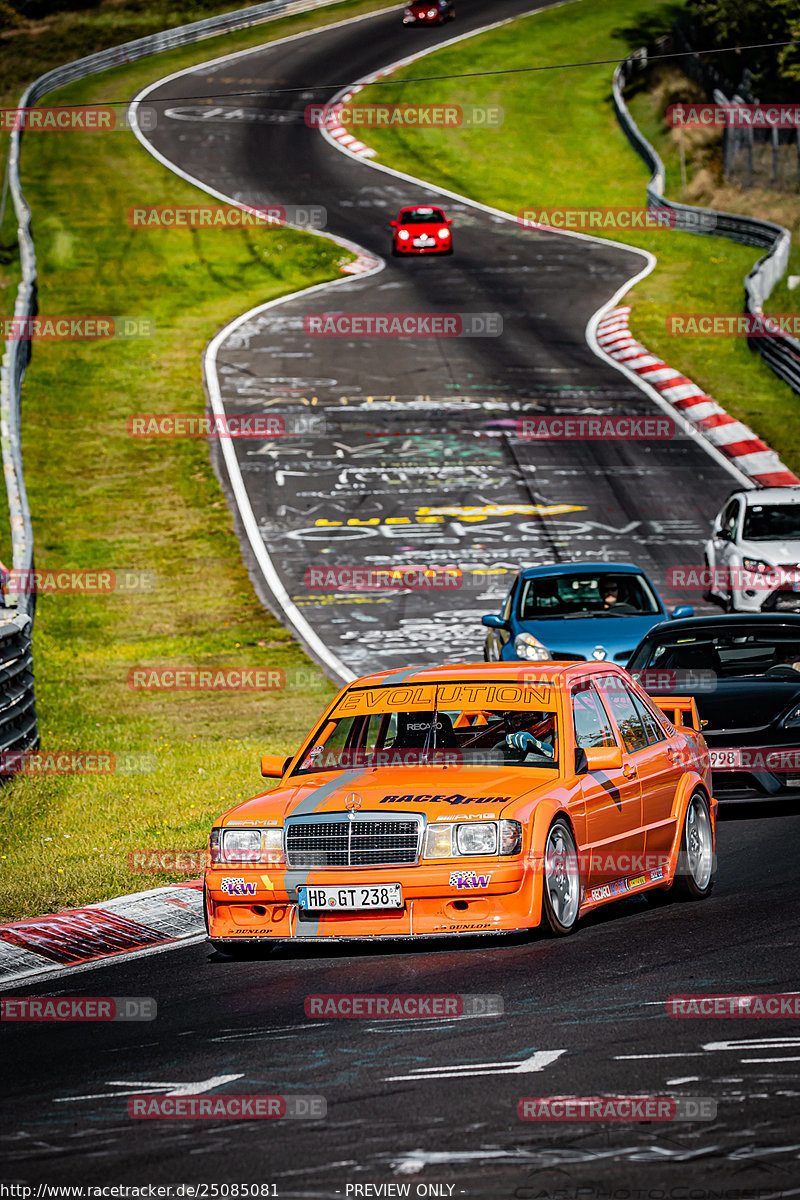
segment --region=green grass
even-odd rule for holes
[[[151,752],[157,769],[139,775],[19,777],[3,789],[0,827],[0,920],[108,898],[183,876],[131,874],[128,852],[146,847],[202,849],[213,816],[264,787],[259,772],[260,754],[292,750],[334,691],[289,635],[257,602],[240,555],[228,510],[202,441],[132,439],[126,433],[126,417],[135,412],[201,412],[205,409],[200,366],[203,347],[218,328],[249,307],[297,288],[336,278],[347,255],[327,240],[291,231],[132,231],[125,215],[131,204],[198,203],[204,196],[159,165],[129,135],[51,134],[24,139],[23,187],[34,214],[42,314],[138,314],[154,318],[156,333],[146,341],[36,343],[23,394],[23,452],[39,569],[112,567],[156,572],[156,586],[149,592],[91,597],[40,595],[34,637],[35,672],[43,749]],[[131,666],[258,667],[307,672],[305,683],[274,692],[141,693],[126,685]],[[217,40],[62,89],[59,103],[86,103],[134,94],[145,82],[227,50],[234,39]],[[307,17],[249,32],[250,45],[310,24]],[[358,3],[325,10],[325,22],[368,7]]]
[[[531,207],[582,208],[644,206],[648,172],[619,127],[610,98],[613,66],[579,67],[497,76],[401,83],[404,78],[543,66],[578,61],[621,59],[645,38],[667,27],[676,6],[630,0],[577,0],[559,9],[547,10],[412,63],[391,79],[399,81],[364,89],[357,102],[490,104],[504,107],[504,123],[498,131],[458,128],[414,130],[353,127],[354,132],[377,151],[380,162],[514,214]],[[800,472],[800,402],[740,339],[674,337],[666,334],[666,316],[679,312],[742,312],[743,279],[759,255],[751,249],[726,241],[664,231],[628,233],[616,229],[605,236],[649,250],[658,257],[658,268],[625,297],[633,305],[632,329],[645,345],[706,389],[732,414],[751,425],[795,471]],[[659,98],[642,91],[632,99],[632,116],[666,159],[669,195],[679,194],[679,152],[660,115]],[[776,212],[797,230],[800,207],[797,195],[775,201]],[[797,294],[777,290],[768,307],[773,312],[797,306]],[[726,189],[728,209],[741,199],[741,211],[748,211],[748,194]],[[800,273],[796,248],[791,269]],[[763,206],[763,193],[751,200]]]

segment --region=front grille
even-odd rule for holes
[[[382,819],[378,817],[364,817],[353,820],[336,816],[323,816],[311,818],[289,818],[286,823],[286,857],[289,868],[335,868],[401,865],[411,865],[417,862],[422,822],[416,818],[404,819]]]

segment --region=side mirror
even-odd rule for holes
[[[261,773],[263,777],[281,779],[292,760],[291,757],[286,757],[279,755],[264,755],[261,759]]]
[[[452,226],[453,222],[453,220],[449,218],[446,218],[446,223],[448,226]]]
[[[397,220],[392,219],[394,220],[390,220],[389,225],[392,227],[396,228],[398,224]]]
[[[585,747],[584,749],[588,772],[599,771],[618,770],[622,768],[622,752],[619,746],[611,747]]]
[[[732,535],[730,531],[727,527],[723,527],[717,531],[716,536],[721,540],[727,542],[732,542]]]
[[[689,605],[680,605],[673,610],[671,614],[672,619],[690,618],[694,616],[694,607]]]
[[[487,614],[481,617],[481,621],[482,625],[489,628],[507,628],[507,622],[500,616],[496,614]]]

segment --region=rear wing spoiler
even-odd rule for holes
[[[693,697],[660,697],[650,696],[651,700],[676,727],[689,726],[698,731],[701,729],[701,723],[695,701]]]

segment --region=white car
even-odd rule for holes
[[[775,612],[800,611],[800,486],[763,489],[745,489],[733,493],[715,519],[712,534],[705,546],[706,565],[710,570],[706,598],[721,604],[725,611],[752,612]]]

